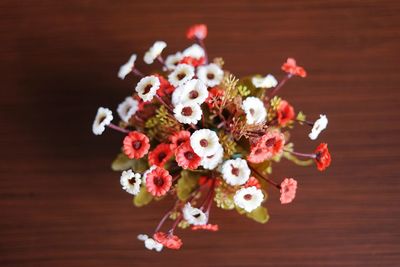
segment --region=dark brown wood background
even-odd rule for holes
[[[400,1],[351,1],[347,0],[277,1],[77,1],[4,1],[0,2],[0,142],[1,146],[0,163],[0,266],[315,266],[400,266],[400,183],[399,172],[400,34]],[[167,52],[171,53],[190,45],[183,35],[187,27],[198,22],[208,23],[210,36],[206,41],[210,56],[223,56],[227,68],[239,76],[255,73],[272,73],[281,78],[280,64],[289,56],[295,57],[309,72],[307,79],[296,78],[290,81],[281,93],[312,120],[321,112],[328,114],[330,120],[328,129],[319,140],[329,142],[334,161],[328,171],[321,173],[314,168],[303,168],[284,162],[275,168],[273,177],[278,180],[285,176],[298,178],[300,185],[297,198],[292,205],[280,206],[277,192],[271,192],[267,204],[272,218],[266,226],[255,223],[235,213],[213,209],[212,221],[221,225],[221,230],[216,233],[180,231],[185,244],[181,251],[165,251],[159,254],[145,250],[142,243],[136,240],[136,234],[151,232],[169,202],[156,203],[141,209],[133,207],[130,196],[122,191],[119,184],[119,174],[110,170],[110,161],[118,151],[122,136],[110,131],[97,138],[91,132],[91,124],[97,107],[101,105],[113,108],[134,88],[135,79],[119,80],[116,76],[117,69],[133,51],[142,54],[157,38],[168,42]],[[308,128],[299,127],[293,136],[299,150],[311,152],[318,143],[307,140]]]

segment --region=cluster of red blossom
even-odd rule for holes
[[[166,46],[166,42],[158,41],[144,54],[144,60],[148,65],[158,61],[164,72],[145,76],[135,65],[137,57],[134,53],[127,63],[121,66],[118,75],[122,80],[131,72],[140,79],[132,96],[128,96],[118,107],[117,112],[121,119],[119,124],[112,124],[113,116],[111,110],[103,107],[99,108],[93,124],[93,133],[100,136],[107,126],[124,134],[122,152],[117,162],[124,167],[114,167],[122,172],[120,182],[123,189],[134,197],[139,206],[168,195],[176,200],[174,205],[163,217],[151,236],[138,235],[148,249],[159,251],[164,247],[178,250],[182,245],[181,239],[173,234],[177,227],[185,228],[191,226],[192,230],[200,230],[218,231],[218,225],[209,223],[210,211],[213,201],[219,207],[225,209],[235,209],[259,222],[266,222],[268,216],[265,208],[261,204],[266,200],[266,185],[270,184],[281,192],[280,200],[283,205],[292,202],[296,195],[297,181],[292,178],[284,178],[282,182],[278,183],[267,177],[270,172],[266,171],[273,162],[278,162],[283,157],[298,163],[301,158],[305,158],[304,162],[315,162],[319,170],[324,170],[330,165],[331,157],[326,143],[321,143],[312,154],[294,152],[287,133],[296,124],[311,126],[310,139],[314,141],[327,126],[328,120],[324,114],[316,121],[307,121],[302,113],[296,114],[294,108],[286,101],[275,95],[289,79],[295,76],[306,77],[306,71],[290,58],[281,66],[286,75],[279,83],[270,73],[264,77],[257,75],[250,78],[246,81],[237,79],[222,69],[223,61],[219,58],[210,63],[204,43],[208,31],[205,24],[191,26],[185,35],[196,43],[183,51],[164,58],[162,52]],[[160,231],[168,219],[174,220],[172,226],[167,232]]]

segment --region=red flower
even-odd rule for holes
[[[193,170],[196,169],[200,165],[201,159],[193,150],[191,146],[189,141],[188,141],[178,147],[175,154],[176,160],[179,166],[183,168],[184,169],[189,169]]]
[[[288,58],[286,62],[282,65],[282,70],[292,75],[294,75],[299,76],[304,78],[307,74],[303,67],[299,66],[297,66],[295,59],[291,58]]]
[[[315,151],[316,158],[315,159],[317,166],[318,170],[322,171],[324,170],[330,165],[331,161],[331,156],[328,149],[328,144],[324,143],[321,143],[317,148]]]
[[[154,196],[159,197],[165,195],[171,187],[172,183],[172,178],[168,171],[164,169],[159,167],[156,167],[148,173],[146,175],[146,190]]]
[[[258,189],[262,188],[261,187],[260,183],[259,183],[258,179],[254,178],[256,177],[251,176],[244,186],[245,187],[250,187],[254,186]]]
[[[190,228],[193,230],[204,230],[213,231],[217,231],[219,230],[219,226],[216,224],[207,224],[203,225],[195,225]]]
[[[214,87],[209,90],[209,94],[206,100],[205,101],[209,107],[210,109],[220,105],[222,102],[222,96],[224,95],[224,91],[217,87]]]
[[[138,111],[142,111],[144,108],[145,104],[149,103],[148,102],[144,102],[136,93],[133,97],[134,99],[138,101]]]
[[[286,126],[289,122],[293,120],[295,116],[294,108],[286,101],[284,100],[282,100],[279,105],[277,109],[277,116],[279,125],[284,126]]]
[[[158,232],[153,235],[154,240],[155,240],[160,243],[164,246],[171,249],[180,249],[180,248],[182,245],[183,244],[181,240],[178,236],[171,234],[167,234],[163,232]]]
[[[161,167],[172,157],[173,153],[171,149],[169,144],[166,144],[160,143],[153,151],[149,152],[148,158],[149,164],[150,165],[155,165]]]
[[[149,140],[147,136],[141,133],[136,131],[132,131],[124,138],[123,143],[123,150],[124,152],[130,159],[134,158],[138,159],[142,157],[146,154],[147,154],[150,147]]]
[[[189,39],[198,39],[202,40],[206,38],[207,34],[207,26],[204,24],[198,24],[191,26],[188,30],[185,36]]]
[[[281,196],[280,198],[281,204],[287,204],[291,202],[292,202],[295,197],[297,188],[297,181],[292,178],[285,178],[283,182],[282,182],[280,186],[281,188],[280,190]]]
[[[178,131],[180,132],[176,132],[169,137],[170,142],[172,143],[171,146],[171,150],[174,150],[182,144],[190,140],[190,132],[188,131]]]
[[[175,87],[170,84],[168,80],[167,80],[162,76],[158,74],[154,74],[154,76],[158,77],[158,78],[160,82],[160,87],[157,91],[157,95],[161,97],[172,94],[175,89]]]
[[[260,163],[268,159],[270,159],[276,155],[282,152],[285,142],[284,135],[277,130],[273,130],[266,133],[258,140],[256,144],[251,147],[251,151],[247,158],[249,162],[256,163]]]
[[[197,59],[192,57],[187,57],[189,56],[182,58],[179,63],[181,64],[185,64],[192,65],[194,67],[196,67],[204,64],[205,62],[205,57],[201,57]]]

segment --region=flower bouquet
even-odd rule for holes
[[[152,235],[139,235],[138,239],[144,241],[145,247],[151,250],[161,251],[163,247],[178,249],[183,245],[176,233],[177,228],[188,228],[195,230],[217,231],[220,226],[210,223],[210,214],[212,206],[227,210],[235,210],[240,214],[261,223],[266,223],[270,218],[264,205],[269,188],[280,190],[280,203],[285,204],[291,203],[296,196],[297,182],[294,178],[284,178],[279,181],[271,179],[272,166],[283,158],[303,166],[314,164],[322,171],[330,165],[331,157],[326,143],[320,143],[312,153],[300,153],[295,151],[289,132],[297,124],[312,128],[308,138],[315,140],[328,123],[327,117],[323,114],[315,121],[308,121],[302,112],[296,112],[289,102],[276,95],[292,77],[306,77],[306,71],[290,57],[281,67],[286,76],[278,82],[271,74],[264,76],[256,75],[239,79],[223,68],[224,63],[221,57],[209,60],[204,42],[208,32],[205,24],[191,26],[185,36],[196,43],[182,51],[164,58],[161,54],[166,47],[166,42],[158,41],[144,54],[144,63],[158,62],[162,69],[145,76],[136,65],[137,55],[133,54],[127,63],[120,67],[118,75],[122,80],[129,74],[135,75],[138,79],[133,95],[126,97],[116,110],[121,120],[116,124],[112,124],[113,116],[110,109],[99,107],[92,129],[94,134],[101,135],[107,127],[123,133],[122,150],[112,164],[112,170],[121,171],[120,182],[123,190],[132,195],[134,205],[141,207],[153,201],[171,197],[175,202],[163,216]]]

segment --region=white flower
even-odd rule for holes
[[[197,79],[194,79],[189,81],[175,90],[172,97],[172,101],[173,103],[177,101],[179,103],[196,103],[200,105],[205,101],[208,96],[208,92],[207,88],[202,81]]]
[[[206,66],[199,66],[197,72],[197,77],[205,83],[208,87],[212,87],[217,85],[220,84],[223,79],[223,70],[217,65],[213,63],[210,64]]]
[[[247,212],[251,212],[252,211],[260,206],[264,198],[264,196],[261,190],[256,188],[255,186],[250,186],[252,187],[242,188],[237,191],[236,192],[234,196],[234,201],[237,206],[243,209]]]
[[[179,63],[183,57],[183,54],[180,52],[175,53],[177,54],[170,55],[166,58],[165,63],[167,69],[172,70],[176,68],[176,67]]]
[[[184,84],[193,78],[195,73],[194,72],[194,67],[190,65],[186,64],[179,64],[174,70],[174,71],[170,73],[168,77],[168,81],[174,86],[176,87],[180,86]]]
[[[163,245],[159,243],[153,239],[148,237],[148,236],[144,234],[140,234],[136,237],[141,241],[144,241],[145,247],[150,250],[154,250],[158,252],[159,252],[163,249]]]
[[[328,120],[326,116],[327,115],[320,115],[320,118],[316,121],[315,122],[311,131],[309,135],[309,138],[312,140],[316,140],[319,134],[326,128],[328,124]]]
[[[214,154],[210,156],[206,156],[201,158],[201,167],[202,165],[204,169],[212,170],[214,169],[222,162],[223,158],[223,153],[224,151],[222,146],[220,145],[218,149]]]
[[[201,119],[202,115],[202,111],[200,105],[199,105],[195,103],[186,103],[184,104],[178,104],[174,109],[174,115],[177,120],[182,123],[187,124],[197,124],[197,122]]]
[[[257,124],[262,123],[265,121],[267,114],[265,107],[263,103],[259,98],[255,97],[248,97],[242,102],[242,107],[246,114],[246,118],[247,124]]]
[[[217,135],[214,131],[207,129],[199,129],[201,130],[196,130],[190,137],[190,143],[193,150],[198,156],[203,157],[214,155],[217,151],[221,145],[220,146],[219,140]]]
[[[208,219],[207,215],[204,212],[197,208],[192,207],[190,203],[186,203],[182,211],[184,219],[190,224],[195,225],[203,225],[207,223]]]
[[[138,109],[138,105],[139,105],[138,101],[134,99],[130,96],[129,96],[125,98],[125,100],[121,103],[120,103],[117,109],[117,111],[120,117],[123,121],[128,122],[131,117],[135,114]]]
[[[269,88],[276,87],[278,83],[278,82],[273,75],[269,74],[268,75],[264,77],[256,76],[252,77],[252,84],[257,88]]]
[[[148,236],[145,234],[139,234],[137,237],[137,239],[141,241],[146,241],[144,240],[148,239]]]
[[[133,70],[135,61],[136,61],[137,56],[136,54],[132,54],[128,61],[128,62],[121,66],[118,73],[118,77],[121,79],[124,79],[126,76],[128,74]]]
[[[191,57],[197,59],[198,59],[205,56],[205,52],[203,48],[199,45],[197,44],[193,44],[193,45],[187,48],[183,51],[183,56],[186,57]]]
[[[164,41],[156,41],[145,54],[144,57],[144,62],[148,64],[152,64],[157,57],[161,54],[163,50],[167,45]]]
[[[182,103],[181,98],[183,94],[184,86],[180,86],[176,88],[173,92],[171,97],[171,101],[174,107],[175,106],[179,104]]]
[[[228,184],[233,185],[242,185],[246,183],[250,176],[251,171],[250,170],[247,164],[246,160],[238,158],[233,160],[233,159],[225,161],[222,166],[222,175],[224,179]]]
[[[128,171],[123,171],[120,178],[120,182],[122,186],[123,189],[130,194],[135,195],[137,195],[138,194],[140,190],[141,180],[141,175],[137,173],[135,173],[131,170],[126,170]]]
[[[156,168],[158,166],[154,166],[154,165],[152,166],[143,173],[142,178],[142,184],[144,185],[146,184],[147,174],[148,174]]]
[[[107,108],[99,107],[94,121],[92,126],[92,130],[95,135],[101,135],[105,130],[105,126],[109,125],[111,122],[113,118],[112,113],[112,111]]]
[[[159,78],[153,75],[149,76],[147,76],[141,79],[137,85],[135,89],[141,99],[146,102],[151,101],[156,94],[158,89],[160,88],[160,83]]]

